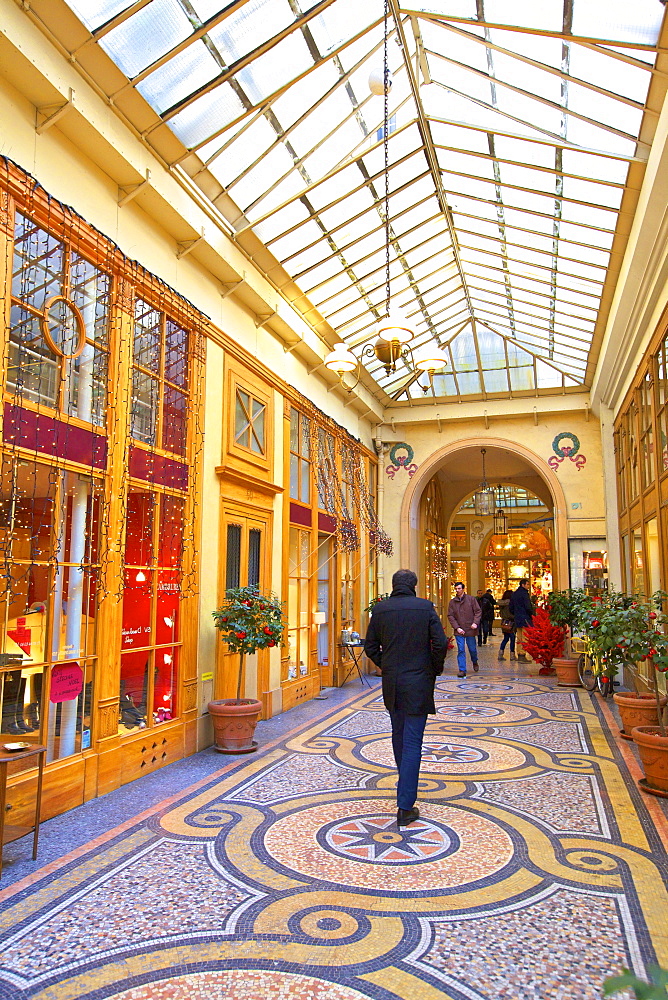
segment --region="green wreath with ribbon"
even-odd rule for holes
[[[568,457],[572,458],[580,451],[580,442],[578,438],[575,434],[567,432],[562,432],[555,437],[552,443],[553,452],[561,459]],[[570,439],[573,443],[573,447],[566,452],[560,445],[564,439]]]
[[[412,464],[414,456],[414,450],[410,445],[404,442],[395,443],[389,453],[390,462],[397,467],[405,467]],[[404,457],[400,457],[396,454],[398,449],[405,449],[408,454]]]

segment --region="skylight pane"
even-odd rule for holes
[[[224,83],[199,98],[168,121],[170,127],[181,141],[189,148],[205,140],[244,113],[244,107],[229,83]]]
[[[317,67],[305,77],[295,82],[272,103],[272,110],[280,125],[284,130],[289,128],[302,118],[314,105],[318,100],[334,86],[340,78],[333,62],[329,61]]]
[[[653,44],[657,42],[664,12],[662,6],[652,0],[636,0],[631,4],[626,0],[577,0],[574,4],[573,33],[616,41]]]
[[[267,151],[278,139],[275,131],[264,117],[261,117],[241,133],[212,163],[211,170],[224,186],[228,186],[252,163],[260,156],[265,155]]]
[[[372,21],[376,19],[373,5],[361,5],[358,0],[336,0],[336,2],[310,21],[310,29],[316,44],[321,55],[325,55],[359,32]]]
[[[579,78],[603,88],[613,93],[628,97],[641,103],[645,101],[651,77],[649,71],[625,63],[600,52],[577,45],[572,45],[570,49],[570,74],[574,77]],[[590,100],[594,103],[597,99],[597,93],[591,92]]]
[[[561,31],[563,22],[563,0],[543,0],[539,3],[533,0],[485,0],[485,19],[493,23],[503,23],[544,30]],[[577,6],[578,0],[575,0]]]
[[[137,85],[137,89],[158,113],[162,113],[190,95],[200,87],[209,82],[220,73],[220,67],[202,41],[198,41],[179,53]]]
[[[343,88],[339,88],[327,98],[313,111],[291,132],[290,142],[297,154],[303,157],[309,152],[342,122],[349,118],[353,113],[353,108],[349,98]],[[356,125],[356,133],[351,145],[358,141],[362,134],[360,128]],[[329,170],[335,164],[336,160],[329,162]]]
[[[267,242],[284,233],[296,226],[303,221],[311,218],[305,205],[301,201],[296,200],[253,228],[260,239]]]
[[[228,66],[242,58],[289,26],[294,20],[294,15],[287,0],[248,0],[244,5],[211,30],[209,36]],[[201,0],[199,9],[204,9]],[[223,5],[219,2],[218,9]]]
[[[127,76],[132,78],[192,33],[192,26],[183,9],[176,0],[153,0],[150,4],[143,8],[113,29],[100,39],[100,45]]]
[[[68,0],[68,4],[86,26],[92,32],[131,6],[134,0]]]
[[[298,33],[290,35],[263,55],[257,57],[250,65],[243,68],[236,76],[236,80],[254,106],[280,89],[301,73],[313,66],[313,60],[302,34]]]
[[[292,170],[294,164],[283,144],[275,147],[261,158],[258,164],[229,187],[230,194],[243,210],[257,200],[258,194],[270,191],[276,181],[284,175]],[[292,194],[304,187],[302,179],[297,174],[290,186]],[[272,192],[268,196],[275,204],[279,204]]]

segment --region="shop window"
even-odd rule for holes
[[[287,632],[288,648],[287,681],[308,675],[310,626],[309,574],[311,541],[311,532],[291,526],[289,537],[288,604],[288,628]]]
[[[632,592],[637,595],[645,595],[644,563],[641,530],[637,529],[632,532],[631,572]]]
[[[185,504],[181,497],[149,490],[144,487],[129,487],[127,502],[125,550],[125,570],[122,615],[122,640],[119,730],[123,735],[151,725],[158,725],[175,717],[177,710],[178,662],[181,639],[180,628],[181,573]]]
[[[290,414],[290,498],[306,504],[310,504],[311,458],[311,445],[310,441],[311,429],[311,422],[305,415],[292,407]]]
[[[133,351],[131,433],[135,440],[180,456],[185,456],[187,437],[188,391],[188,333],[164,314],[141,299],[136,299]]]
[[[583,588],[590,596],[596,596],[608,588],[608,572],[607,547],[605,538],[593,538],[589,539],[569,539],[569,553],[570,587],[575,588]]]
[[[334,437],[322,428],[318,428],[318,468],[317,477],[318,507],[333,516],[336,516],[336,486],[338,479],[336,468],[336,453]]]
[[[454,596],[454,584],[461,581],[465,586],[466,590],[469,591],[469,567],[468,560],[450,559],[450,585],[452,592],[452,596]]]
[[[660,474],[668,471],[668,344],[665,339],[659,351],[657,362],[656,393],[657,421],[659,438],[658,445],[658,461]]]
[[[101,509],[101,485],[94,477],[6,456],[2,468],[2,514],[0,525],[5,587],[0,607],[3,619],[3,644],[0,661],[2,712],[2,734],[15,737],[23,732],[47,745],[47,761],[68,756],[90,746],[90,717],[96,637],[95,633]]]
[[[655,460],[652,403],[652,379],[651,374],[647,373],[639,390],[640,451],[640,465],[643,490],[654,484],[655,476]]]
[[[243,523],[228,523],[226,537],[226,566],[225,589],[227,590],[244,586],[251,586],[260,589],[262,545],[262,529],[248,526],[245,518]],[[243,574],[244,565],[246,570]]]
[[[468,526],[466,525],[460,525],[458,526],[452,526],[450,533],[450,544],[452,550],[466,551],[469,547]]]
[[[48,233],[17,211],[14,236],[11,307],[7,359],[7,389],[18,398],[51,408],[97,426],[104,426],[107,401],[109,304],[110,278],[81,256],[67,243]]]
[[[235,444],[259,455],[265,455],[265,425],[266,405],[264,401],[258,399],[242,388],[237,385],[235,401],[235,423],[234,438]]]
[[[545,598],[552,589],[552,541],[548,529],[524,528],[515,530],[511,528],[507,535],[493,535],[487,545],[483,570],[484,589],[491,589],[497,599],[508,589],[517,589],[520,579],[527,578],[530,582],[530,592],[538,598]]]

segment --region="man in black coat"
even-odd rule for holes
[[[417,576],[411,570],[400,570],[393,575],[391,595],[373,607],[364,646],[365,654],[382,670],[382,686],[384,703],[390,715],[392,730],[392,745],[399,776],[397,788],[397,824],[403,827],[419,818],[419,810],[413,806],[416,800],[423,737],[427,715],[435,713],[434,694],[435,677],[442,673],[447,644],[442,624],[431,601],[416,597]]]

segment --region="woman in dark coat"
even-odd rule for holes
[[[435,677],[442,672],[447,642],[441,622],[431,601],[416,597],[417,576],[411,570],[399,570],[393,575],[391,596],[373,607],[364,647],[365,654],[382,670],[383,700],[391,718],[393,751],[399,775],[397,790],[397,825],[407,825],[419,817],[419,811],[415,807],[423,736],[427,715],[435,713],[434,693]]]

